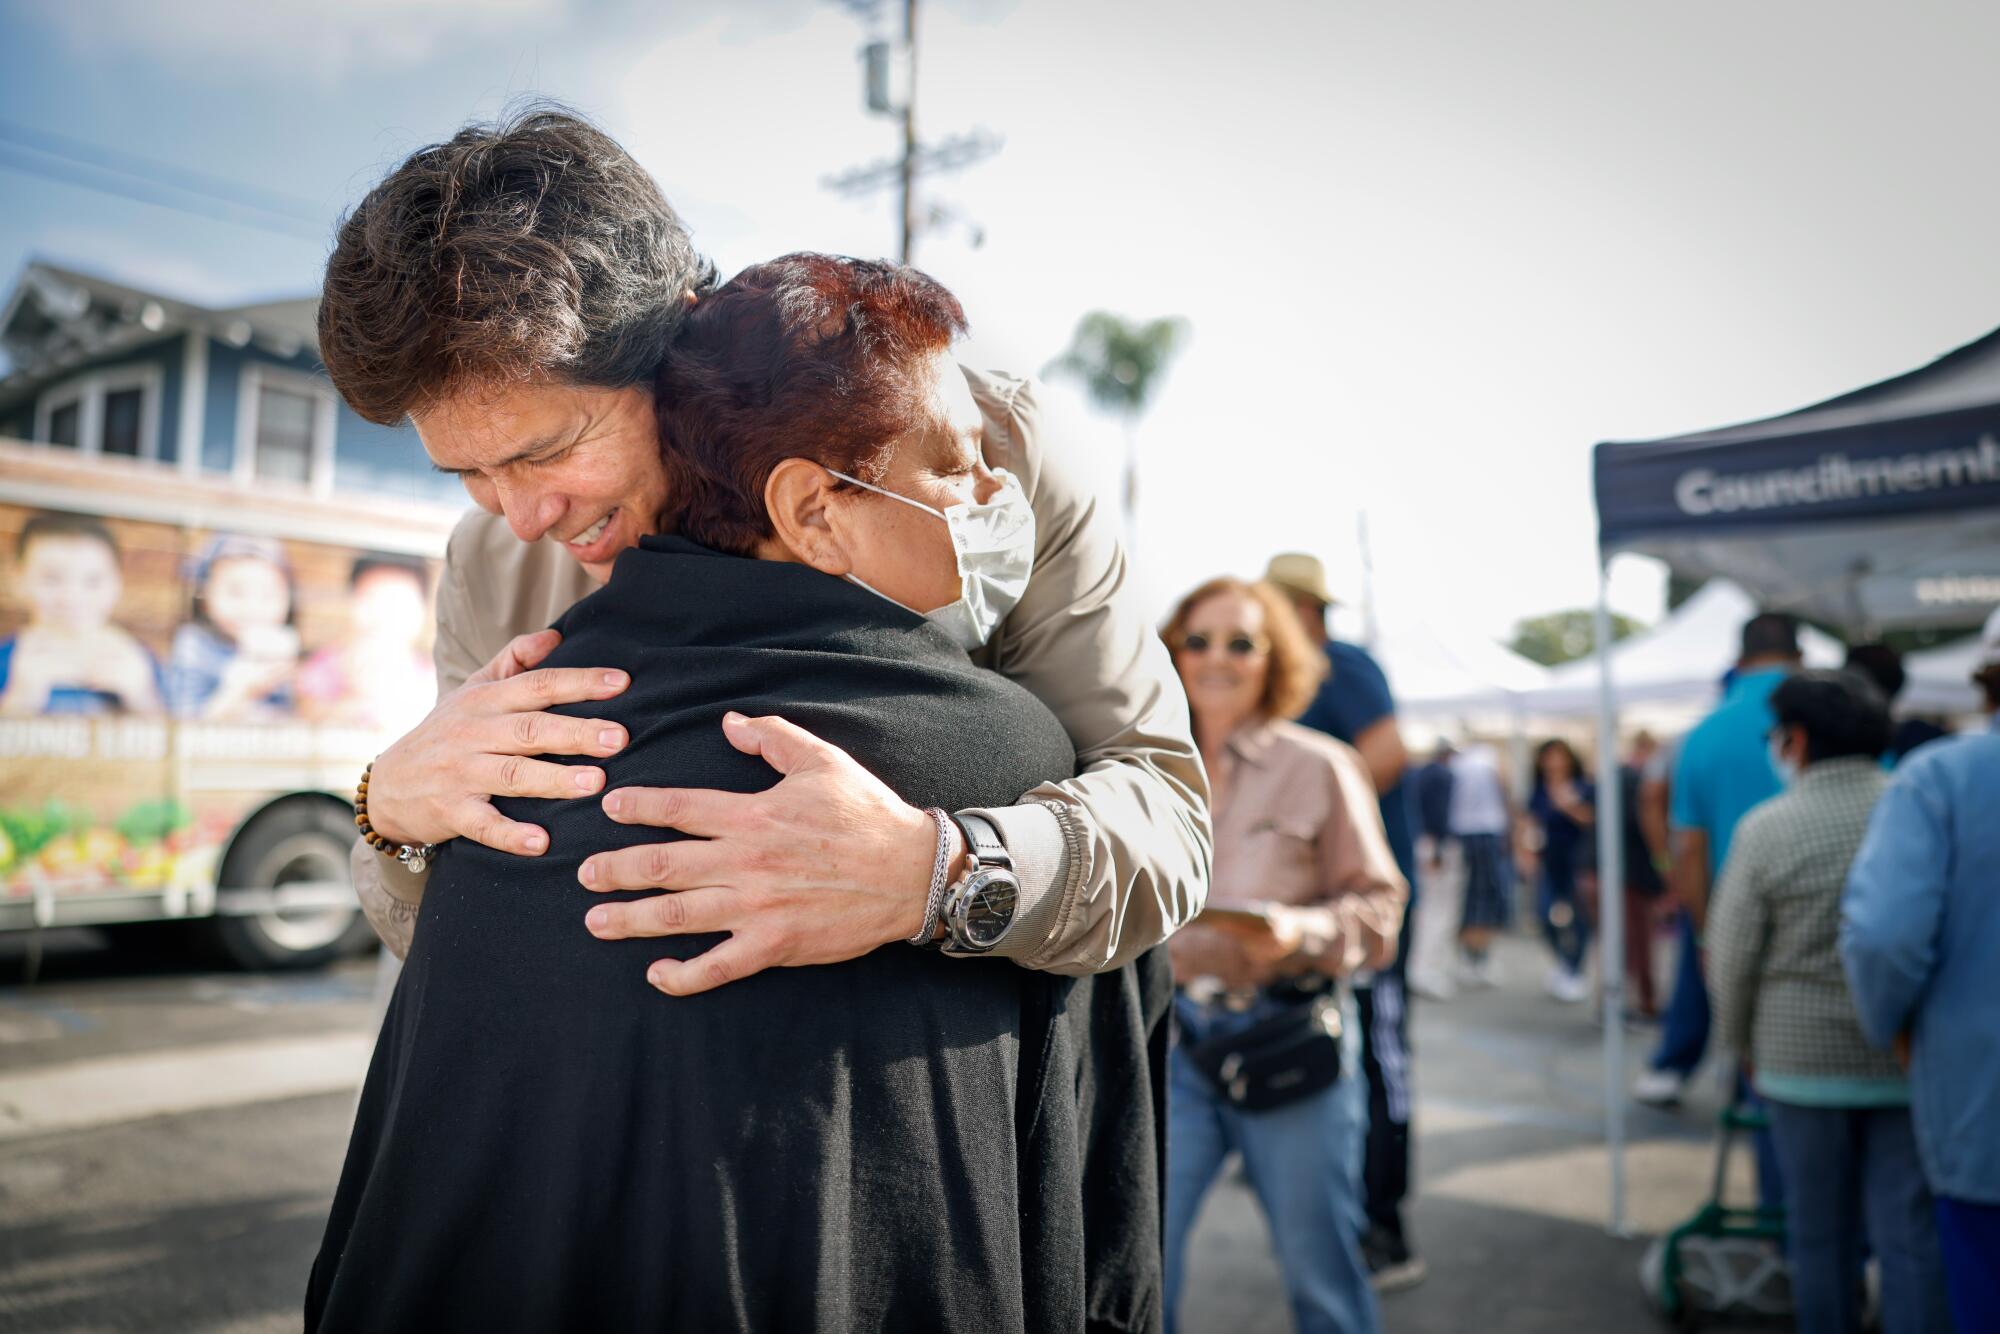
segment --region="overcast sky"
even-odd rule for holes
[[[929,135],[984,128],[1006,138],[998,158],[931,185],[932,196],[978,222],[925,237],[916,260],[959,292],[974,324],[973,361],[1039,370],[1087,309],[1187,317],[1194,337],[1141,430],[1144,464],[1139,559],[1156,606],[1215,571],[1254,572],[1275,549],[1317,550],[1349,593],[1360,590],[1355,514],[1367,511],[1383,615],[1473,625],[1499,636],[1517,616],[1587,603],[1595,589],[1588,447],[1772,414],[1909,368],[2000,324],[2000,174],[1992,170],[2000,12],[1986,5],[1704,2],[1645,6],[1583,0],[1179,3],[1175,0],[925,0],[919,127]],[[559,97],[594,115],[647,163],[725,271],[794,248],[883,255],[894,246],[890,203],[836,198],[820,177],[893,151],[894,125],[863,113],[856,53],[868,25],[842,7],[805,1],[591,4],[576,0],[242,5],[101,0],[86,5],[0,4],[0,270],[39,255],[196,300],[235,301],[313,290],[328,242],[167,211],[21,172],[20,130],[53,132],[294,198],[330,220],[406,152],[526,94]],[[1107,482],[1116,472],[1117,428],[1082,412],[1054,447],[1090,451]],[[1660,572],[1635,560],[1614,579],[1618,605],[1649,620],[1660,614]]]

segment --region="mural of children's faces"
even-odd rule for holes
[[[427,625],[427,600],[423,583],[416,571],[402,566],[385,564],[367,568],[355,579],[351,593],[350,610],[355,639],[365,639],[401,646],[410,645],[420,638]]]
[[[108,625],[121,596],[123,584],[116,552],[99,538],[85,533],[59,532],[35,536],[20,554],[20,588],[37,625],[77,635]]]
[[[220,557],[210,566],[202,592],[207,618],[220,632],[239,643],[263,631],[284,626],[290,618],[292,598],[290,582],[284,570],[266,559],[251,555]]]
[[[146,646],[112,620],[124,590],[117,540],[102,521],[86,516],[43,511],[30,517],[20,531],[14,550],[16,588],[28,611],[27,623],[0,644],[0,715],[17,717],[62,714],[154,714],[160,710],[158,664]]]

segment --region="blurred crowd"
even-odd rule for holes
[[[1169,1287],[1175,1289],[1191,1217],[1227,1150],[1237,1148],[1268,1217],[1300,1329],[1374,1327],[1371,1294],[1421,1281],[1425,1271],[1403,1221],[1410,1162],[1407,990],[1437,1002],[1496,983],[1492,943],[1526,907],[1549,953],[1545,991],[1560,1004],[1602,1000],[1603,896],[1620,894],[1623,1022],[1660,1030],[1632,1096],[1654,1106],[1675,1104],[1714,1043],[1729,1074],[1733,1123],[1754,1129],[1760,1215],[1782,1237],[1799,1329],[1844,1333],[1862,1328],[1868,1260],[1877,1266],[1881,1328],[1896,1332],[2000,1329],[2000,984],[1989,965],[2000,947],[2000,611],[1985,625],[1975,674],[1989,725],[1962,737],[1892,712],[1904,679],[1899,653],[1882,643],[1854,647],[1841,670],[1806,670],[1795,619],[1771,612],[1750,618],[1715,709],[1688,732],[1665,740],[1638,731],[1615,762],[1615,802],[1570,741],[1553,737],[1535,746],[1521,796],[1496,745],[1446,736],[1421,764],[1409,762],[1385,674],[1364,649],[1329,636],[1325,574],[1309,556],[1276,558],[1261,583],[1215,580],[1185,598],[1166,628],[1215,790],[1216,872],[1208,916],[1172,941],[1181,993],[1170,1150]],[[1361,962],[1343,1051],[1362,1073],[1272,1110],[1233,1100],[1205,1051],[1235,1031],[1280,1044],[1298,985],[1344,929],[1335,909],[1362,901],[1408,914],[1393,951]],[[1655,977],[1655,948],[1672,940],[1672,975]],[[1248,926],[1224,920],[1254,901],[1266,918]],[[1614,852],[1620,884],[1606,886],[1602,852]],[[1273,897],[1298,905],[1271,922]]]

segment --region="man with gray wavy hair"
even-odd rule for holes
[[[360,415],[387,425],[409,419],[436,467],[461,479],[477,507],[453,534],[437,601],[438,705],[373,763],[355,868],[362,899],[393,949],[405,949],[433,849],[456,837],[530,857],[547,851],[545,830],[501,816],[493,797],[599,798],[616,820],[692,833],[706,842],[657,843],[593,856],[581,873],[592,889],[723,889],[733,897],[731,967],[677,966],[663,970],[662,988],[680,994],[727,984],[764,968],[840,961],[910,936],[923,921],[938,839],[930,821],[828,745],[772,719],[748,719],[728,735],[735,746],[769,759],[783,780],[718,817],[707,793],[618,787],[607,772],[628,740],[622,728],[550,710],[614,696],[628,684],[617,670],[537,670],[559,637],[546,627],[607,576],[618,555],[655,531],[668,488],[654,407],[654,371],[682,313],[716,278],[652,179],[611,137],[562,108],[540,108],[418,151],[370,192],[341,225],[319,313],[321,353],[334,384]],[[1061,451],[1044,446],[1042,406],[1030,381],[966,369],[989,463],[1019,477],[1038,521],[1034,571],[1024,594],[976,659],[1027,686],[1056,712],[1078,749],[1080,773],[1022,795],[1017,805],[968,813],[1009,860],[1021,887],[1012,920],[989,951],[1025,967],[1086,974],[1133,961],[1200,909],[1208,870],[1207,790],[1178,683],[1132,587],[1116,533]],[[604,934],[672,934],[671,907],[658,898],[614,905]],[[973,865],[955,825],[948,854],[954,884]]]

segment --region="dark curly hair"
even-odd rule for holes
[[[1543,758],[1552,753],[1558,753],[1564,756],[1568,764],[1572,781],[1583,782],[1589,778],[1581,758],[1573,746],[1563,738],[1551,738],[1541,743],[1536,749],[1533,759],[1533,785],[1536,790],[1544,788],[1547,782],[1543,769]]]
[[[1855,669],[1801,671],[1786,678],[1770,695],[1769,708],[1780,727],[1798,726],[1806,732],[1809,759],[1812,763],[1853,756],[1877,759],[1891,747],[1893,726],[1888,702],[1873,681]]]
[[[621,388],[649,383],[692,293],[713,288],[715,267],[695,251],[685,227],[649,174],[609,136],[566,107],[538,103],[494,124],[470,124],[447,142],[418,150],[381,182],[340,223],[318,311],[319,353],[335,386],[359,416],[390,425],[467,386],[505,385],[542,375],[575,386]]]
[[[718,550],[747,555],[773,531],[763,495],[768,479],[779,463],[793,456],[878,482],[893,444],[920,424],[930,386],[922,371],[924,361],[967,330],[963,309],[949,290],[918,270],[890,263],[797,252],[747,268],[693,306],[658,374],[656,395],[669,499],[661,527]]]

